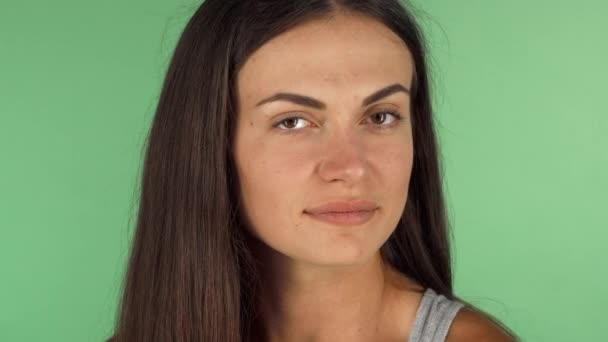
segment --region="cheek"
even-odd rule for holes
[[[264,192],[276,192],[281,193],[296,189],[303,180],[301,176],[303,173],[306,162],[306,157],[304,153],[296,151],[288,146],[271,146],[267,144],[262,145],[257,148],[252,148],[247,151],[244,158],[246,167],[242,171],[243,178],[245,178],[250,187],[254,187],[258,190]]]
[[[251,144],[245,149],[241,151],[239,162],[239,177],[241,185],[242,201],[248,215],[254,225],[262,227],[279,224],[284,224],[287,220],[291,220],[303,209],[304,201],[299,196],[306,193],[305,188],[306,156],[301,152],[296,151],[286,146],[272,146],[268,144]]]
[[[396,186],[400,183],[401,187],[409,182],[411,171],[413,164],[413,149],[411,144],[405,145],[400,143],[399,145],[389,146],[382,152],[378,154],[378,158],[382,159],[382,164],[385,165],[381,169],[384,174],[383,179]]]
[[[375,185],[382,191],[378,193],[387,206],[387,208],[392,206],[391,211],[395,210],[392,215],[401,216],[397,211],[402,209],[405,205],[410,182],[414,156],[413,145],[409,142],[398,142],[392,143],[388,143],[376,148],[371,161],[375,175],[372,175]]]
[[[378,179],[384,182],[388,182],[392,184],[399,183],[409,176],[413,162],[413,143],[411,139],[411,135],[409,131],[402,134],[398,135],[379,141],[373,143],[368,146],[366,153],[369,157],[375,171],[379,173]]]

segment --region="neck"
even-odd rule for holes
[[[263,260],[261,272],[262,286],[258,295],[259,305],[261,312],[261,323],[266,341],[288,341],[292,342],[303,341],[372,341],[383,329],[382,322],[386,312],[387,293],[386,268],[379,252],[362,264],[345,266],[328,266],[307,264],[294,261],[276,252],[267,252]]]

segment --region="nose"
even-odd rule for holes
[[[321,147],[321,159],[319,163],[317,171],[320,177],[328,182],[337,181],[342,181],[346,183],[353,184],[357,183],[365,176],[366,170],[366,162],[361,144],[356,138],[352,131],[347,133],[345,129],[344,132],[334,132]]]

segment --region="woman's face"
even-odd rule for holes
[[[248,59],[239,73],[237,81],[239,108],[234,149],[234,157],[241,186],[241,201],[249,230],[271,250],[293,261],[319,265],[344,265],[361,263],[374,255],[396,227],[405,207],[413,159],[413,147],[409,93],[413,71],[413,61],[408,49],[398,36],[378,22],[363,17],[340,16],[328,21],[315,21],[297,27],[267,42]],[[362,224],[346,226],[327,223],[307,214],[307,210],[325,203],[353,199],[361,199],[373,202],[378,206],[370,220]],[[298,103],[287,100],[263,101],[278,93],[290,93],[315,99]],[[396,90],[385,96],[366,101],[372,93],[399,83],[407,91]],[[403,116],[399,121],[391,112]]]

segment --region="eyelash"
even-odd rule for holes
[[[399,113],[389,110],[382,110],[371,114],[369,117],[379,114],[389,114],[393,116],[396,120],[394,124],[390,125],[376,125],[376,129],[381,130],[388,129],[398,124],[402,117]],[[292,119],[305,119],[301,117],[295,116],[291,116],[283,118],[279,121],[273,124],[273,128],[285,131],[289,133],[295,133],[302,129],[289,128],[291,129],[283,128],[278,127],[286,121]]]

